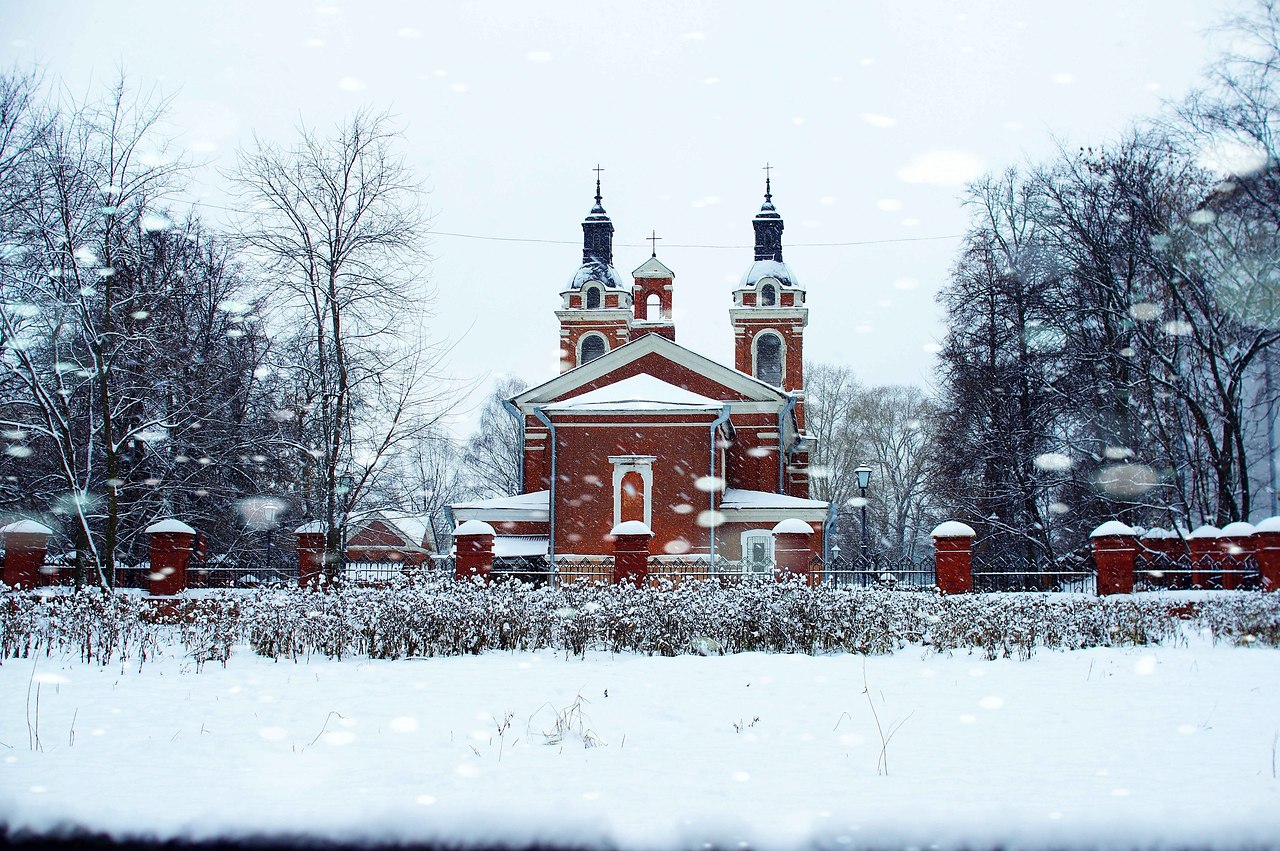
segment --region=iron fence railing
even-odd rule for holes
[[[915,559],[907,556],[897,557],[874,553],[860,554],[852,556],[835,555],[828,559],[815,558],[810,561],[811,571],[819,575],[822,582],[841,587],[863,588],[867,587],[898,588],[905,590],[915,590],[933,588],[936,584],[936,574],[933,559]]]
[[[1040,553],[1028,554],[1020,552],[981,552],[974,555],[970,565],[974,592],[1061,592],[1095,594],[1097,589],[1096,572],[1090,545],[1061,555]]]
[[[1135,590],[1185,590],[1196,589],[1219,590],[1260,590],[1261,582],[1257,559],[1251,554],[1212,553],[1199,555],[1188,553],[1165,553],[1141,549],[1135,562]]]

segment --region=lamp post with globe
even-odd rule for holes
[[[859,499],[861,512],[861,545],[860,552],[864,561],[868,556],[867,504],[866,491],[870,483],[871,475],[873,471],[870,466],[862,465],[855,469],[855,473],[857,484],[860,490],[860,495]]]

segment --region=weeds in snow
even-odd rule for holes
[[[603,746],[607,744],[588,727],[589,722],[582,705],[591,703],[579,693],[570,705],[557,711],[548,703],[543,708],[551,708],[554,714],[552,729],[541,733],[546,745],[560,746],[562,751],[565,743],[572,740],[580,741],[585,749]]]

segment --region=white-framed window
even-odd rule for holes
[[[584,336],[581,341],[578,361],[579,365],[587,363],[605,354],[608,349],[607,340],[600,334],[592,333]]]
[[[657,456],[621,455],[607,458],[613,466],[613,517],[615,526],[626,520],[639,520],[652,529],[652,498],[653,476],[652,466]]]
[[[589,285],[584,288],[584,305],[586,309],[599,309],[602,305],[602,291],[599,286]]]
[[[742,568],[744,572],[762,572],[770,570],[774,563],[774,539],[771,531],[761,529],[743,532],[741,536]]]
[[[753,340],[754,377],[771,385],[781,387],[785,368],[785,350],[782,337],[774,331],[761,331]]]

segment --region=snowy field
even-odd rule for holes
[[[227,665],[197,666],[180,655],[105,669],[57,659],[7,660],[0,667],[0,824],[43,831],[74,825],[126,837],[184,838],[300,834],[338,840],[546,844],[634,849],[715,847],[775,849],[889,845],[1109,847],[1273,847],[1280,843],[1280,782],[1277,778],[1277,738],[1280,734],[1280,650],[1211,645],[1198,639],[1183,647],[1038,652],[1030,661],[986,661],[974,654],[936,655],[916,648],[876,657],[763,655],[664,658],[588,653],[585,660],[548,652],[392,661],[269,661],[239,647]]]

